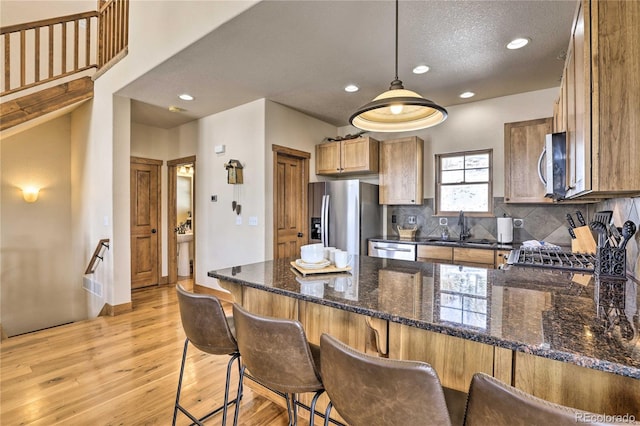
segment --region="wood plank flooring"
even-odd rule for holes
[[[171,424],[182,349],[185,337],[180,320],[174,286],[162,286],[135,291],[132,296],[134,308],[132,312],[113,317],[101,317],[6,339],[0,343],[0,424],[5,425],[167,425]],[[185,372],[181,403],[197,416],[203,415],[222,402],[226,367],[229,357],[207,355],[190,345]],[[241,405],[239,425],[287,425],[286,410],[246,387]],[[207,420],[206,424],[221,424],[221,413]],[[178,414],[178,425],[191,424],[184,415]],[[237,369],[234,369],[233,383],[237,383]],[[300,417],[308,416],[307,411],[301,410]],[[185,286],[191,289],[192,283],[188,281]],[[232,424],[232,414],[226,424]]]

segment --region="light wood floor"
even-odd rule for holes
[[[6,339],[0,342],[0,424],[8,426],[28,424],[39,425],[170,425],[183,345],[185,336],[181,325],[174,286],[163,286],[135,291],[132,297],[134,311],[114,317],[102,317]],[[202,415],[222,402],[226,367],[229,357],[206,355],[190,345],[184,380],[181,402],[196,415]],[[246,387],[241,406],[239,423],[243,425],[287,425],[286,410]],[[221,424],[221,413],[206,421],[208,425]],[[178,424],[183,425],[191,423],[179,413]],[[234,371],[233,383],[237,383],[237,369]],[[302,417],[309,415],[306,411],[300,410]],[[227,423],[232,424],[232,414]]]

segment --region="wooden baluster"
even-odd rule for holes
[[[62,35],[62,48],[61,59],[62,57],[61,66],[61,74],[65,74],[66,73],[67,65],[67,23],[63,22],[61,27]]]
[[[85,57],[85,66],[89,66],[89,64],[91,64],[90,58],[91,48],[91,19],[89,18],[85,18],[86,25],[85,26],[85,38],[86,43],[85,50],[86,48]]]
[[[21,30],[23,31],[20,31],[20,85],[23,86],[25,85],[25,64],[26,60],[25,59],[26,50],[25,43],[26,45],[25,36],[25,30]]]
[[[76,72],[79,68],[79,20],[75,20],[74,23],[74,67],[73,71]]]
[[[5,64],[5,91],[10,90],[10,69],[11,65],[10,58],[11,55],[10,50],[10,34],[5,32],[4,37],[4,48],[5,56],[4,60]]]
[[[48,74],[49,78],[53,78],[54,56],[54,42],[53,38],[54,38],[53,24],[52,24],[48,26],[49,30],[49,39],[48,41],[49,49],[48,55],[49,53],[49,65],[48,63],[49,70]]]
[[[35,56],[34,61],[35,61],[34,65],[35,69],[35,82],[39,82],[40,80],[40,28],[36,28],[34,29],[35,33],[35,53],[34,51]]]

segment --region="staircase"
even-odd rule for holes
[[[97,10],[0,28],[0,52],[4,52],[0,77],[0,132],[63,108],[71,108],[93,97],[93,82],[127,54],[129,0],[101,0]]]

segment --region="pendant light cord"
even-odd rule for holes
[[[398,6],[399,0],[396,0],[395,9],[395,80],[398,80]]]

